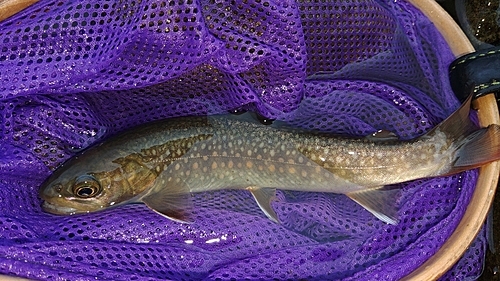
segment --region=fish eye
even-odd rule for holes
[[[88,175],[84,175],[77,178],[73,186],[73,193],[79,197],[82,198],[88,198],[93,197],[98,194],[101,190],[101,187],[99,182],[92,176]]]

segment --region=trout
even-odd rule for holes
[[[244,189],[251,193],[262,210],[269,219],[278,222],[278,218],[271,205],[276,189],[315,192],[327,192],[345,194],[381,220],[390,224],[398,223],[395,189],[383,188],[385,186],[422,178],[444,176],[475,168],[500,158],[500,125],[491,125],[485,128],[476,128],[469,118],[470,98],[457,111],[426,134],[411,140],[403,141],[383,133],[365,138],[348,138],[293,128],[279,124],[264,125],[249,118],[235,115],[219,115],[199,117],[182,117],[152,122],[118,134],[79,153],[60,166],[42,185],[39,193],[44,202],[42,207],[45,211],[55,214],[73,214],[93,212],[124,204],[142,202],[154,211],[170,219],[182,222],[189,221],[186,210],[190,207],[191,193],[227,189]]]

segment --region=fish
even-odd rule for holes
[[[385,223],[397,224],[399,219],[396,201],[398,190],[389,186],[417,179],[445,176],[476,168],[500,158],[500,126],[494,124],[479,129],[469,118],[471,97],[457,111],[424,135],[410,140],[401,140],[385,130],[363,138],[352,138],[292,127],[283,122],[275,122],[270,125],[263,125],[247,114],[180,117],[151,122],[123,132],[83,150],[57,168],[40,187],[39,196],[43,201],[42,208],[49,213],[63,215],[89,213],[131,203],[143,203],[153,211],[169,219],[179,222],[190,222],[191,194],[201,192],[228,189],[248,190],[269,220],[280,222],[271,204],[276,198],[276,189],[310,192],[324,192],[344,194],[356,202]]]

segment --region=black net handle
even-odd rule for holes
[[[496,95],[497,104],[499,102],[500,82],[500,46],[488,49],[482,50],[462,56],[453,61],[449,68],[449,73],[451,86],[455,94],[461,102],[465,101],[470,94],[472,89],[475,98],[492,93]]]

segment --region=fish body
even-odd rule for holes
[[[397,223],[397,209],[394,205],[394,190],[385,190],[384,186],[416,179],[450,174],[477,167],[483,164],[500,158],[500,128],[495,125],[480,129],[475,128],[468,118],[469,106],[468,102],[453,115],[427,134],[409,141],[401,141],[391,137],[379,137],[351,139],[277,125],[266,126],[254,121],[247,116],[221,115],[202,117],[182,117],[153,122],[119,134],[80,153],[63,164],[41,187],[40,196],[45,202],[43,206],[46,211],[58,214],[69,214],[91,212],[127,203],[142,202],[155,211],[174,220],[185,221],[191,193],[224,189],[245,189],[250,191],[265,214],[274,221],[279,221],[270,204],[274,197],[276,189],[346,194],[383,221],[393,224]]]

